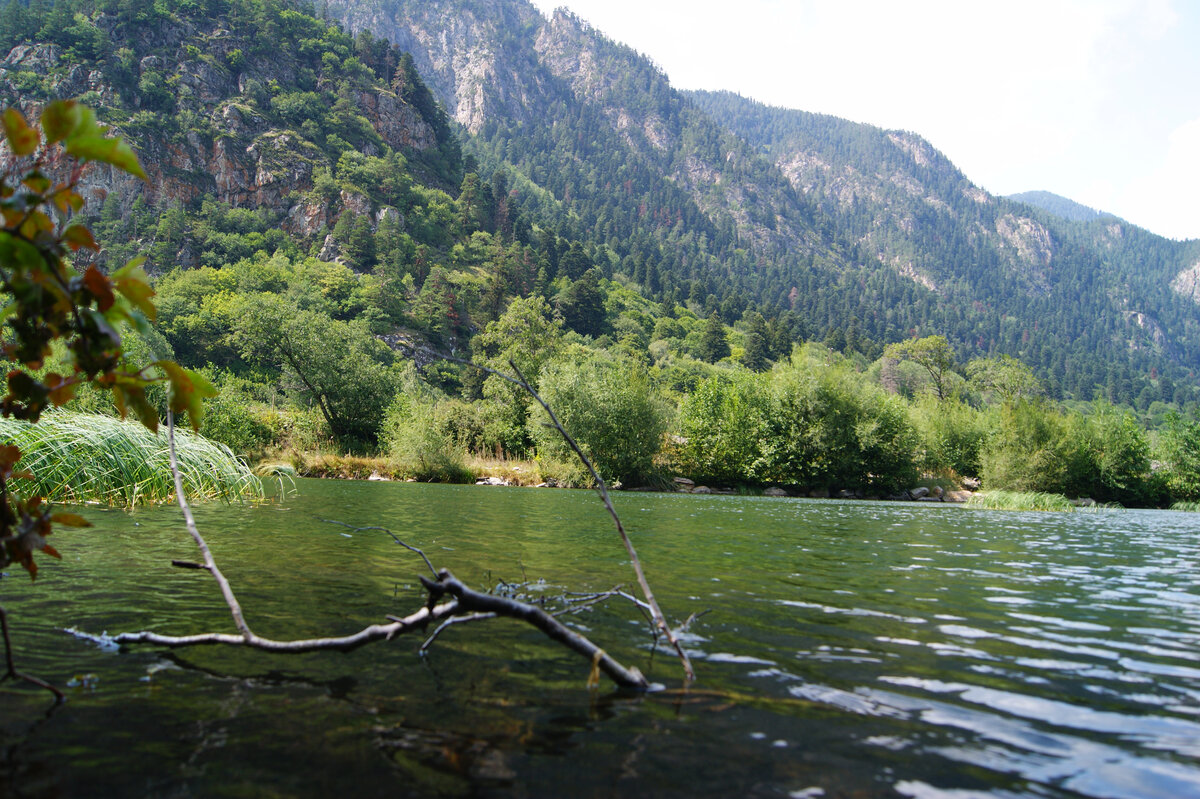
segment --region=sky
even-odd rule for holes
[[[950,158],[973,181],[997,196],[1032,190],[1050,191],[1174,239],[1200,238],[1200,3],[1193,0],[1007,0],[1003,2],[908,0],[532,0],[546,14],[563,5],[610,37],[648,55],[679,89],[729,90],[772,105],[826,114],[920,134]]]

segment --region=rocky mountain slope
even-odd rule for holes
[[[150,208],[198,205],[203,198],[265,214],[301,242],[329,229],[345,207],[378,218],[401,200],[364,189],[331,188],[328,181],[342,158],[392,159],[393,167],[418,173],[426,182],[451,188],[461,176],[457,144],[443,115],[400,52],[382,42],[362,44],[319,20],[284,11],[285,28],[268,14],[258,21],[195,13],[187,17],[165,13],[134,21],[117,14],[97,14],[86,22],[110,49],[91,58],[66,42],[36,41],[17,44],[0,61],[0,103],[20,106],[31,116],[48,97],[80,97],[133,143],[150,178],[146,182],[94,165],[84,172],[83,192],[91,209],[116,201],[123,216],[137,203]]]
[[[1196,243],[1172,243],[1118,220],[1069,221],[1034,204],[988,195],[921,137],[816,115],[770,108],[730,94],[678,93],[646,58],[610,40],[578,18],[561,11],[546,20],[526,0],[384,0],[329,0],[330,13],[409,48],[454,118],[476,136],[472,146],[486,166],[514,172],[546,211],[558,213],[626,259],[658,261],[660,289],[703,299],[728,287],[768,307],[798,311],[816,336],[844,331],[884,342],[916,333],[946,332],[966,355],[1006,352],[1025,359],[1066,390],[1089,398],[1094,387],[1115,383],[1147,387],[1152,370],[1191,376],[1200,364],[1192,267],[1200,260]]]

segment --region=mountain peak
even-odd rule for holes
[[[1007,199],[1025,203],[1039,208],[1057,216],[1071,221],[1088,222],[1098,219],[1108,214],[1076,202],[1060,195],[1045,191],[1028,191],[1016,194],[1008,195]]]

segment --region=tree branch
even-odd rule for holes
[[[665,617],[653,594],[635,549],[610,498],[606,484],[591,461],[573,438],[565,429],[549,405],[536,391],[513,361],[509,359],[509,365],[515,373],[515,377],[468,360],[430,351],[425,351],[437,357],[479,369],[520,387],[532,397],[546,412],[555,428],[592,476],[597,491],[615,526],[629,557],[644,598],[658,630],[671,644],[680,660],[685,673],[685,684],[695,680],[695,675],[689,657],[667,622]]]
[[[4,608],[0,606],[0,632],[2,636],[5,649],[5,660],[6,670],[4,675],[0,678],[0,682],[12,679],[26,682],[47,690],[54,694],[57,704],[62,703],[66,697],[59,689],[51,684],[36,677],[21,672],[16,669],[10,636],[7,613]]]
[[[635,667],[627,669],[585,637],[571,630],[541,608],[509,598],[475,591],[467,587],[447,570],[439,571],[437,582],[421,578],[422,583],[432,596],[448,594],[455,598],[461,611],[488,613],[517,619],[535,626],[552,639],[589,659],[616,683],[623,687],[644,689],[648,685],[644,676]]]
[[[75,634],[101,643],[123,645],[144,643],[170,647],[213,645],[243,646],[269,652],[296,653],[330,650],[348,652],[375,641],[386,640],[415,629],[425,629],[432,621],[442,623],[424,644],[423,651],[450,622],[464,622],[499,616],[514,618],[531,624],[551,638],[584,656],[622,687],[645,689],[648,682],[636,668],[626,668],[582,635],[576,633],[536,606],[513,599],[477,592],[467,587],[447,570],[437,571],[422,551],[407,544],[383,527],[350,528],[357,530],[381,530],[388,533],[396,543],[420,555],[435,575],[435,580],[419,577],[428,594],[428,604],[405,618],[389,617],[389,623],[370,625],[348,636],[289,640],[263,638],[251,630],[230,585],[216,564],[210,549],[199,532],[183,492],[182,479],[176,463],[173,415],[168,413],[167,421],[170,460],[176,484],[177,496],[187,527],[203,558],[203,565],[173,560],[174,565],[208,571],[220,588],[239,634],[215,633],[175,636],[146,631],[106,636]],[[7,642],[7,622],[3,627]]]

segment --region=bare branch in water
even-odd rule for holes
[[[502,617],[514,618],[536,627],[553,640],[589,659],[592,665],[591,685],[601,670],[621,687],[644,689],[649,685],[637,667],[626,668],[587,638],[564,625],[556,616],[578,613],[616,596],[632,602],[646,615],[657,641],[660,634],[672,644],[684,668],[685,685],[696,679],[689,657],[667,622],[653,594],[634,547],[612,503],[606,483],[579,444],[570,436],[548,404],[544,401],[513,362],[509,362],[516,377],[464,360],[436,353],[439,357],[486,371],[523,389],[546,411],[554,427],[591,474],[600,497],[615,526],[633,566],[644,600],[619,590],[564,597],[565,607],[552,612],[518,598],[476,591],[467,587],[447,570],[438,570],[424,552],[382,526],[356,527],[343,522],[324,520],[356,531],[380,531],[391,537],[396,544],[420,556],[434,578],[418,577],[427,593],[426,605],[405,617],[387,616],[387,624],[373,624],[346,636],[289,640],[267,639],[253,632],[232,589],[198,529],[184,492],[176,456],[173,415],[168,412],[167,421],[170,461],[179,503],[187,528],[202,557],[202,563],[174,560],[176,567],[207,571],[215,580],[228,607],[237,633],[206,633],[176,637],[148,631],[99,636],[73,631],[77,635],[109,645],[149,644],[176,647],[216,644],[247,647],[269,652],[294,653],[330,650],[346,652],[364,645],[438,624],[419,649],[423,654],[449,626]],[[8,649],[8,675],[39,684],[62,696],[54,687],[16,672]],[[4,642],[8,644],[7,620],[0,608]],[[693,614],[681,629],[685,629],[697,616]]]
[[[385,533],[391,537],[396,544],[417,554],[423,559],[432,574],[437,575],[437,571],[430,560],[422,550],[405,542],[390,530],[380,526],[375,526],[355,527],[347,523],[335,520],[323,519],[322,521],[332,524],[340,525],[349,528],[354,532],[371,531],[380,531]]]
[[[0,678],[0,683],[10,679],[26,682],[49,691],[55,696],[55,705],[62,703],[66,698],[62,691],[53,685],[34,676],[23,673],[16,668],[12,647],[7,613],[4,608],[0,605],[0,631],[5,649],[5,673]]]

